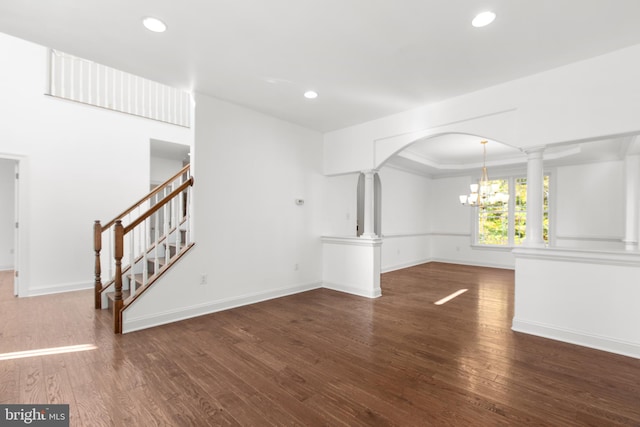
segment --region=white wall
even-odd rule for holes
[[[440,132],[459,132],[476,134],[517,147],[531,147],[584,139],[639,132],[640,124],[635,113],[640,105],[640,60],[640,44],[601,56],[426,106],[326,134],[324,146],[324,169],[327,174],[336,174],[376,168],[391,154],[419,137]],[[391,151],[385,149],[391,145]]]
[[[454,177],[434,179],[432,185],[433,189],[430,207],[430,216],[432,220],[430,229],[431,235],[431,246],[432,260],[443,262],[514,269],[515,260],[509,249],[501,248],[486,248],[473,245],[473,237],[474,229],[472,225],[475,220],[476,210],[470,207],[461,205],[459,201],[459,195],[468,193],[470,184],[475,179],[471,176]]]
[[[0,152],[21,156],[21,197],[20,296],[71,290],[93,286],[93,270],[92,224],[95,219],[107,221],[147,192],[149,184],[149,140],[153,138],[190,144],[192,135],[189,129],[45,96],[47,76],[47,49],[0,33],[0,51],[5,59],[0,70]]]
[[[610,161],[571,166],[559,167],[553,177],[556,181],[556,194],[554,200],[556,204],[556,245],[562,247],[609,249],[623,249],[622,239],[625,233],[625,186],[624,161]]]
[[[196,95],[196,133],[193,154],[195,247],[124,314],[124,330],[128,331],[318,287],[322,285],[322,243],[324,180],[322,173],[322,138],[321,134],[245,108],[202,95]],[[207,274],[207,285],[199,285],[202,274]],[[299,197],[306,202],[301,206],[294,204]]]
[[[14,173],[15,161],[0,158],[0,270],[11,270],[14,266],[14,234],[15,230],[14,207],[14,189],[15,183]]]
[[[429,231],[431,220],[430,216],[431,196],[432,191],[430,178],[390,167],[383,167],[378,173],[380,178],[382,190],[382,235],[408,234],[419,233],[423,234]]]
[[[570,249],[542,249],[521,248],[516,250],[515,302],[513,326],[514,330],[626,355],[640,359],[640,312],[638,305],[640,294],[638,279],[640,272],[640,254],[636,252],[599,252]]]
[[[323,235],[328,236],[356,236],[357,216],[357,186],[359,173],[350,174],[326,177],[324,185],[324,198]]]
[[[182,160],[176,159],[169,159],[155,156],[151,156],[150,161],[150,180],[151,184],[161,184],[183,168]]]
[[[431,180],[427,177],[389,167],[384,167],[379,170],[382,192],[381,224],[383,241],[381,259],[382,271],[388,271],[428,262],[431,256],[428,232],[430,227]]]

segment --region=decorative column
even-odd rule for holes
[[[375,203],[374,180],[375,170],[362,171],[364,175],[364,227],[363,234],[359,237],[367,239],[373,239],[378,237],[375,233],[374,219],[375,211]]]
[[[545,243],[543,237],[543,214],[544,210],[543,201],[544,181],[543,158],[544,147],[536,147],[531,149],[525,150],[528,158],[527,167],[527,203],[526,226],[526,237],[522,245],[529,247],[544,247]]]
[[[640,189],[640,155],[631,155],[626,157],[624,162],[625,178],[625,196],[626,200],[625,219],[625,236],[624,238],[625,250],[630,251],[638,251],[639,229],[639,211]]]

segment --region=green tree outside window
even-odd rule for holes
[[[487,200],[484,205],[478,208],[478,226],[477,243],[483,245],[500,245],[504,246],[521,245],[526,236],[527,188],[527,182],[526,178],[517,177],[490,181],[490,184],[496,184],[499,192],[509,194],[508,202]],[[549,176],[545,175],[544,179],[543,222],[543,240],[548,243],[549,227]]]

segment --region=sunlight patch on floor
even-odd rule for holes
[[[434,303],[436,305],[442,305],[446,303],[460,295],[468,291],[468,289],[461,289],[457,291],[446,297],[439,300]]]
[[[79,345],[40,349],[6,353],[0,354],[0,360],[7,360],[42,356],[77,352],[93,350],[97,349],[97,346],[90,344],[83,344]]]

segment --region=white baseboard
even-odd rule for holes
[[[466,260],[451,259],[443,258],[433,258],[427,262],[438,262],[443,263],[465,265],[472,266],[493,268],[513,270],[515,269],[513,265],[509,265],[496,263],[478,262]]]
[[[412,267],[430,262],[433,260],[429,259],[421,259],[423,260],[412,261],[391,266],[382,267],[381,269],[381,273],[387,273],[393,271],[399,270]]]
[[[369,298],[377,298],[382,295],[380,286],[376,289],[369,291],[353,286],[333,283],[329,282],[323,282],[322,287],[328,289],[351,294],[358,296]]]
[[[528,321],[524,321],[513,318],[512,331],[525,333],[568,343],[596,349],[635,358],[640,359],[640,343],[627,342],[600,336],[559,328],[552,326]]]
[[[134,318],[128,318],[125,310],[123,320],[123,333],[127,333],[162,325],[213,313],[256,303],[321,288],[322,283],[312,283],[310,284],[300,285],[272,290],[270,291],[251,294],[238,297],[220,300],[164,312],[151,315]]]
[[[28,297],[45,295],[68,292],[91,289],[95,288],[93,282],[77,282],[75,283],[71,283],[52,285],[40,287],[30,288],[28,291]]]
[[[382,268],[380,273],[385,273],[432,262],[438,262],[442,263],[464,265],[482,267],[505,269],[514,270],[514,266],[510,265],[495,263],[478,262],[465,260],[442,258],[428,258],[396,265]]]

